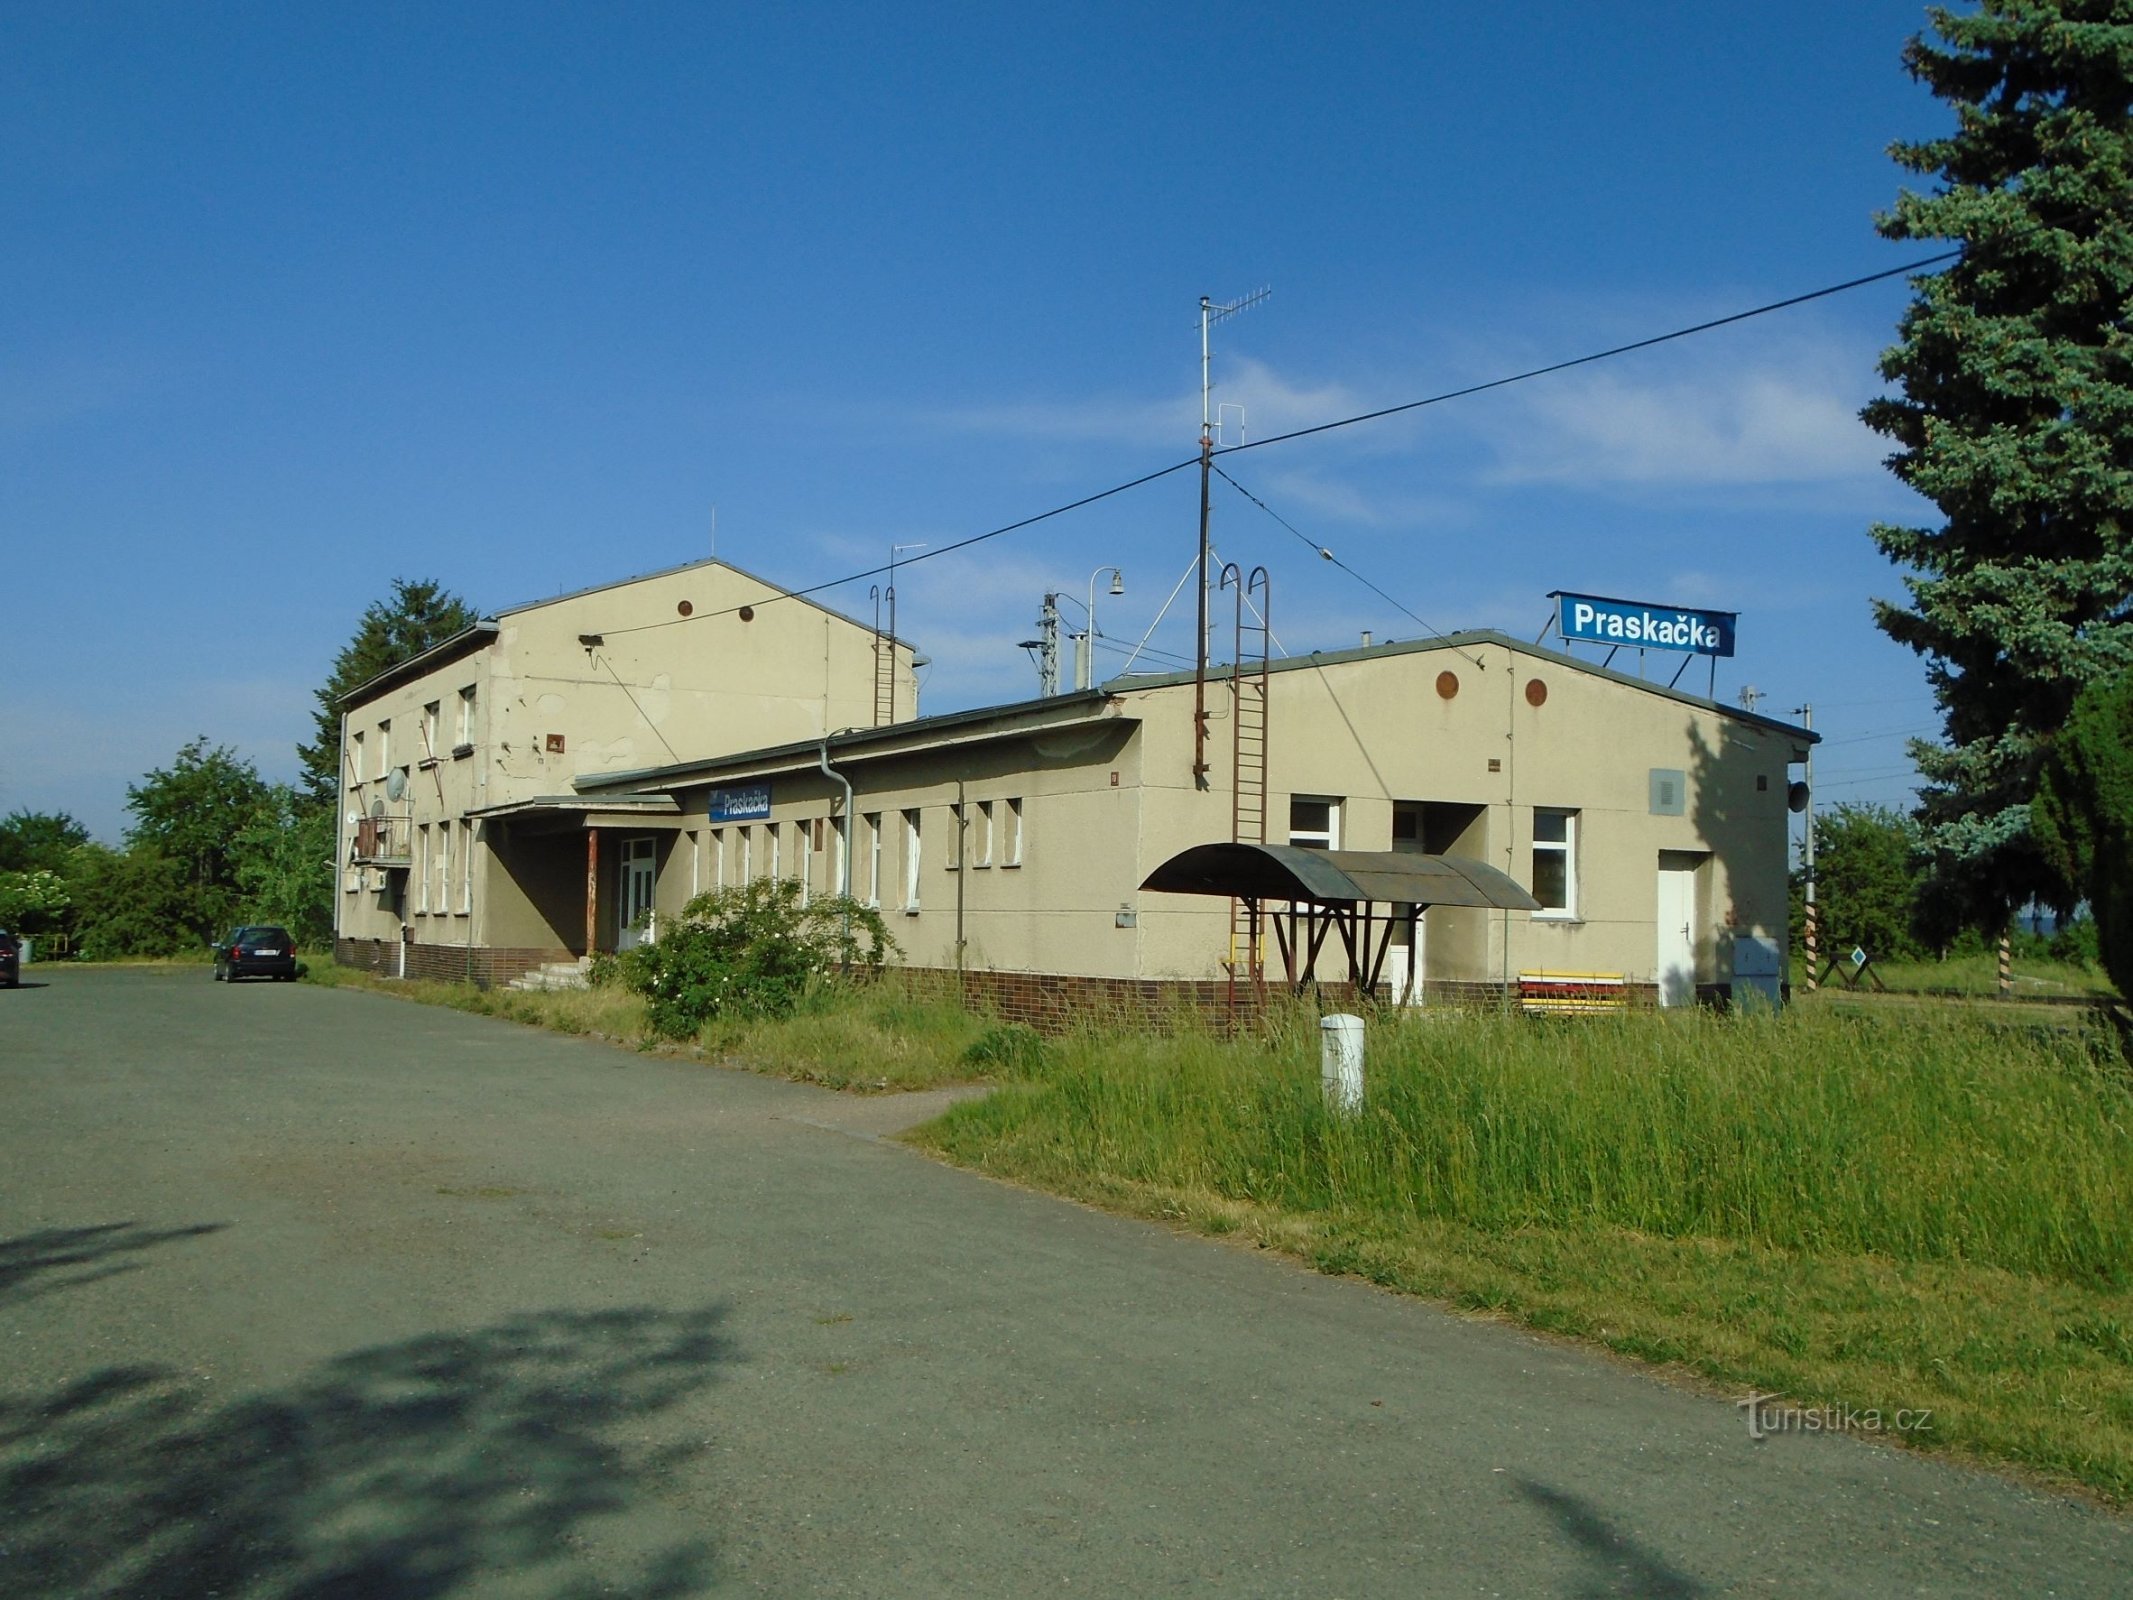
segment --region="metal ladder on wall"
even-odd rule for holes
[[[1268,616],[1269,575],[1264,567],[1255,567],[1248,577],[1235,563],[1224,567],[1219,584],[1236,589],[1236,615],[1231,677],[1232,719],[1232,843],[1267,843],[1267,781],[1269,746],[1269,700],[1268,661],[1271,637]],[[1264,991],[1264,930],[1258,910],[1235,898],[1231,900],[1227,959],[1229,1008],[1234,1015],[1240,978],[1258,995]]]
[[[874,585],[869,592],[875,603],[875,614],[872,646],[874,654],[873,692],[873,725],[879,727],[891,725],[895,719],[895,593],[892,586],[887,592],[888,614],[888,630],[885,634],[882,627],[882,589]]]

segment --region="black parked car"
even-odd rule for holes
[[[289,981],[297,976],[297,962],[291,938],[285,928],[269,925],[238,927],[225,940],[213,947],[215,981],[233,981],[243,977],[264,976]]]
[[[18,939],[5,929],[0,929],[0,985],[11,988],[18,987],[20,982],[20,948]]]

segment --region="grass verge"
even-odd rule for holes
[[[645,1000],[617,986],[551,991],[483,990],[464,983],[384,978],[327,962],[312,962],[305,980],[330,987],[353,988],[574,1034],[627,1042],[647,1051],[716,1060],[774,1075],[857,1092],[907,1091],[994,1078],[1018,1056],[987,1046],[1004,1035],[1016,1040],[1019,1030],[1002,1030],[990,1019],[902,983],[893,972],[849,989],[826,987],[807,995],[797,1013],[789,1018],[714,1022],[689,1041],[658,1041],[649,1032]]]
[[[1649,1014],[1548,1023],[1490,1014],[1387,1020],[1372,1028],[1369,1097],[1359,1117],[1332,1117],[1320,1104],[1314,1028],[1292,1025],[1259,1043],[1087,1036],[1064,1043],[1037,1075],[956,1110],[912,1136],[951,1160],[1101,1204],[1282,1250],[1315,1264],[1804,1404],[1933,1413],[1905,1444],[2031,1470],[2121,1505],[2133,1502],[2133,1095],[2113,1043],[2088,1027],[2013,1026],[1953,1007],[1943,1016],[1797,1011],[1773,1018]]]

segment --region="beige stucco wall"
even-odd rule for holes
[[[525,947],[583,944],[583,837],[539,836],[507,822],[481,822],[469,840],[460,823],[470,811],[570,792],[575,778],[794,740],[875,720],[873,632],[715,561],[503,613],[494,640],[370,698],[343,714],[343,861],[347,861],[357,816],[380,803],[420,840],[429,827],[430,885],[425,907],[422,860],[406,873],[405,907],[395,910],[385,890],[400,876],[380,869],[344,869],[338,912],[343,937],[395,939],[403,914],[417,943]],[[916,688],[909,647],[896,646],[894,715],[904,721],[915,713]],[[460,692],[473,690],[474,711],[461,755]],[[451,825],[443,886],[435,863],[440,827]],[[389,797],[388,773],[405,768],[404,798]],[[425,739],[425,706],[438,705],[435,732]],[[614,893],[611,869],[602,879],[603,898]],[[472,893],[461,882],[471,867]]]
[[[1649,982],[1655,973],[1658,874],[1661,863],[1697,869],[1696,978],[1726,981],[1735,930],[1782,938],[1786,911],[1785,786],[1794,737],[1506,645],[1480,644],[1461,649],[1384,650],[1272,672],[1268,842],[1287,843],[1290,797],[1301,794],[1339,801],[1343,848],[1392,849],[1395,805],[1440,805],[1454,836],[1439,842],[1531,883],[1534,808],[1576,812],[1576,916],[1552,918],[1439,908],[1428,914],[1425,971],[1432,978],[1490,982],[1531,969],[1606,971]],[[881,904],[911,964],[955,966],[959,889],[964,961],[974,968],[1155,979],[1220,977],[1228,940],[1226,901],[1139,892],[1142,878],[1179,850],[1231,836],[1230,689],[1220,680],[1210,686],[1209,787],[1193,784],[1190,683],[1120,692],[1089,724],[975,741],[968,730],[944,731],[942,747],[880,757],[858,750],[837,758],[855,785],[857,811],[882,816]],[[1024,842],[1020,867],[949,864],[958,798],[975,821],[978,802],[1022,801]],[[818,772],[772,774],[772,819],[786,839],[802,819],[830,816],[841,796]],[[904,910],[903,810],[921,814],[921,886],[916,914]],[[1686,779],[1681,816],[1651,815],[1652,769],[1679,770]],[[703,820],[708,782],[680,792],[689,827],[715,833]],[[834,857],[826,850],[813,861],[817,889],[834,887]],[[727,826],[725,881],[738,876],[738,825]],[[765,871],[763,832],[756,824],[754,872]],[[854,884],[866,894],[864,831]],[[1540,706],[1527,699],[1531,682],[1546,688]],[[1447,671],[1456,679],[1448,698],[1436,686]]]
[[[1461,843],[1524,885],[1531,885],[1534,808],[1577,812],[1577,916],[1566,918],[1437,910],[1430,914],[1428,969],[1433,977],[1499,978],[1532,969],[1609,971],[1647,982],[1656,968],[1657,875],[1662,851],[1699,861],[1698,981],[1728,979],[1734,930],[1783,939],[1786,914],[1786,784],[1792,737],[1577,668],[1545,654],[1482,644],[1463,648],[1381,653],[1270,673],[1268,842],[1286,842],[1289,797],[1307,794],[1341,801],[1343,848],[1391,849],[1394,802],[1468,804],[1485,810]],[[1192,689],[1186,684],[1135,697],[1148,755],[1144,871],[1191,844],[1227,835],[1232,768],[1227,684],[1210,690],[1210,794],[1190,791]],[[1223,917],[1167,896],[1143,896],[1144,974],[1206,977],[1227,936]],[[1650,815],[1651,770],[1678,770],[1686,776],[1682,816]],[[1542,705],[1530,704],[1526,690],[1535,681],[1546,689]],[[1448,699],[1436,691],[1441,673],[1457,680]],[[1446,969],[1454,949],[1464,972]]]

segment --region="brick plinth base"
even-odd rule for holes
[[[406,947],[405,977],[470,982],[483,989],[496,987],[537,967],[576,960],[580,952],[559,948],[496,948],[412,943]],[[335,964],[384,975],[396,975],[400,972],[398,943],[388,940],[343,939],[336,941]]]

